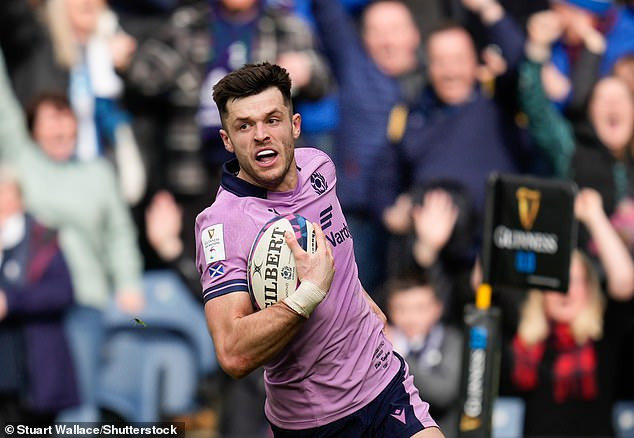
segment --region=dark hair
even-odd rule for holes
[[[28,104],[26,109],[27,125],[30,133],[32,134],[35,118],[40,107],[44,104],[49,104],[55,107],[56,109],[61,111],[66,110],[73,112],[72,107],[68,98],[60,92],[54,91],[43,91],[36,95]]]
[[[429,288],[438,301],[441,299],[437,291],[437,289],[433,281],[421,271],[415,272],[413,271],[401,276],[393,277],[388,279],[385,285],[388,300],[392,297],[407,290],[418,287]]]
[[[269,88],[274,87],[280,91],[284,99],[284,103],[289,107],[289,110],[292,114],[291,91],[291,81],[288,72],[283,68],[278,65],[266,62],[259,64],[248,64],[235,71],[228,74],[219,81],[213,88],[213,98],[219,110],[223,124],[227,114],[227,110],[226,106],[228,101],[242,98],[258,94]]]

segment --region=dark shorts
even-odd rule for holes
[[[401,357],[396,354],[395,355],[401,362],[400,370],[383,391],[370,403],[352,414],[328,424],[315,428],[299,430],[287,430],[271,425],[275,438],[328,438],[332,437],[351,438],[363,437],[408,438],[427,427],[434,427],[435,423],[428,414],[428,404],[421,400],[416,389],[413,384],[413,379],[405,362]]]

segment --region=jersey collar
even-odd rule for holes
[[[238,177],[237,174],[240,168],[237,158],[231,160],[224,163],[221,181],[222,188],[239,197],[255,197],[265,199],[267,198],[267,189],[252,184]]]

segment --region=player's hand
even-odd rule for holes
[[[307,280],[319,287],[323,291],[328,291],[332,282],[334,275],[334,259],[331,248],[321,228],[317,223],[313,223],[317,245],[316,253],[310,254],[303,250],[297,241],[296,237],[290,232],[285,232],[285,239],[294,256],[296,264],[297,274],[300,281]]]

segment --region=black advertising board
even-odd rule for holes
[[[491,284],[494,289],[500,286],[527,289],[535,288],[549,290],[567,291],[568,286],[571,251],[576,245],[577,227],[574,215],[574,200],[577,190],[576,185],[570,181],[501,174],[493,174],[489,177],[483,247],[483,270],[484,282]]]

